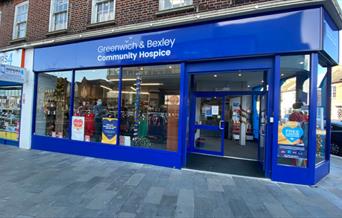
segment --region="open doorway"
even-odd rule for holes
[[[264,169],[267,110],[266,71],[262,70],[260,71],[245,71],[201,74],[192,76],[191,117],[190,132],[190,154],[188,158],[187,167],[193,169],[260,177],[265,176]]]

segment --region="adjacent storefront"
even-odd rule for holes
[[[19,146],[19,135],[20,129],[22,86],[25,82],[26,73],[24,69],[20,68],[22,60],[23,51],[21,49],[2,53],[0,53],[0,119],[0,143],[5,144],[14,145]]]
[[[330,166],[330,121],[329,106],[331,75],[331,67],[338,63],[338,28],[325,10],[319,7],[230,20],[192,25],[158,31],[127,35],[34,49],[35,90],[32,137],[32,148],[37,149],[180,168],[185,167],[189,160],[188,155],[194,153],[210,154],[216,156],[234,156],[255,159],[260,165],[264,175],[274,180],[312,185],[328,174]],[[240,154],[242,148],[252,148],[250,153]]]

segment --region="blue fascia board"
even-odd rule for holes
[[[315,51],[320,50],[321,40],[320,28],[322,7],[315,8],[244,18],[233,20],[223,21],[169,29],[160,31],[136,34],[79,42],[75,43],[35,49],[34,56],[34,71],[38,72],[71,69],[80,69],[96,67],[123,66],[145,64],[150,64],[213,59],[235,57],[278,54],[283,53]]]

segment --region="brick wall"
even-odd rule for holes
[[[79,33],[91,30],[118,26],[162,19],[187,14],[196,13],[196,10],[191,10],[162,15],[157,15],[158,9],[158,0],[116,0],[116,8],[115,23],[105,26],[91,27],[90,23],[91,17],[91,0],[69,0],[69,26],[67,32],[60,33],[59,35],[52,35],[48,34],[49,22],[50,0],[29,0],[29,14],[26,41],[32,41],[55,37],[61,35]],[[0,11],[2,11],[2,21],[0,25],[0,47],[4,47],[13,44],[20,42],[12,42],[12,34],[15,6],[25,0],[0,0]],[[214,10],[259,2],[271,1],[273,0],[193,0],[194,5],[198,7],[199,12]]]

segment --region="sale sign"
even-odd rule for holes
[[[85,118],[80,116],[73,116],[72,119],[72,140],[84,141],[84,136],[85,122]]]

